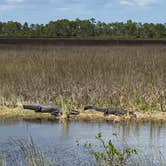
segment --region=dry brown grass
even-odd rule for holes
[[[55,117],[50,115],[51,114],[44,114],[38,113],[38,114],[33,111],[27,110],[22,110],[24,109],[20,107],[14,108],[15,109],[5,107],[1,107],[0,110],[0,117],[1,121],[6,120],[11,120],[9,119],[14,120],[12,119],[17,120],[40,120],[38,119],[45,120],[53,120],[57,119]]]
[[[1,45],[0,48],[0,105],[11,107],[16,106],[20,103],[30,102],[35,103],[46,103],[59,104],[60,99],[63,97],[64,102],[68,102],[71,107],[82,108],[82,105],[93,104],[100,106],[120,107],[136,111],[151,111],[166,111],[166,47],[162,46],[130,47],[125,46],[115,47],[67,47],[41,46],[19,45],[11,46]]]

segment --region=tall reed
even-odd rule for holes
[[[42,45],[35,46],[29,45],[14,46],[0,45],[0,104],[3,105],[14,106],[21,102],[58,103],[61,99],[68,100],[75,106],[80,106],[86,104],[98,104],[96,105],[123,107],[130,109],[149,111],[159,110],[162,111],[166,111],[166,47],[162,46],[142,46],[132,47],[128,46],[110,47],[57,47],[49,45],[44,46]]]

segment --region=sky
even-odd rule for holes
[[[130,19],[134,21],[143,22],[166,23],[166,0],[0,0],[0,21],[18,21],[22,23],[26,22],[31,23],[42,23],[44,24],[54,20],[67,18],[66,19],[73,20],[77,18],[82,19],[87,19],[94,18],[98,21],[110,22],[123,21],[125,22]]]

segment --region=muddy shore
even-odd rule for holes
[[[131,118],[131,117],[127,115],[123,116],[117,116],[113,115],[105,116],[101,113],[94,111],[88,111],[84,112],[83,110],[79,110],[80,112],[80,114],[76,116],[70,115],[72,116],[68,117],[64,115],[61,117],[57,117],[50,115],[52,114],[47,113],[41,114],[43,113],[35,113],[34,111],[28,110],[24,110],[24,109],[20,107],[14,108],[0,107],[0,120],[43,120],[49,121],[60,120],[71,120],[90,121],[98,121],[117,122],[133,121],[140,122],[149,121],[162,122],[166,122],[166,112],[158,112],[160,111],[152,112],[145,112],[147,113],[141,112],[135,112],[137,116],[137,118]]]

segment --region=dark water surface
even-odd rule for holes
[[[141,160],[145,160],[151,164],[148,165],[159,165],[162,161],[162,165],[166,164],[163,159],[166,155],[166,123],[154,123],[150,122],[142,123],[125,123],[121,124],[117,123],[107,123],[85,122],[41,122],[25,122],[5,123],[0,122],[0,144],[3,145],[7,142],[12,138],[17,139],[23,139],[28,140],[32,137],[36,145],[40,147],[43,152],[53,160],[56,158],[60,165],[65,165],[69,166],[76,165],[94,165],[92,159],[85,148],[83,146],[87,141],[99,147],[99,142],[94,138],[100,131],[103,135],[103,138],[106,140],[112,139],[113,143],[120,148],[127,143],[130,147],[138,149],[139,152],[142,156]],[[118,140],[111,134],[116,132],[119,136]],[[80,146],[76,146],[76,140],[79,140]],[[4,148],[8,148],[5,146],[1,146]]]

